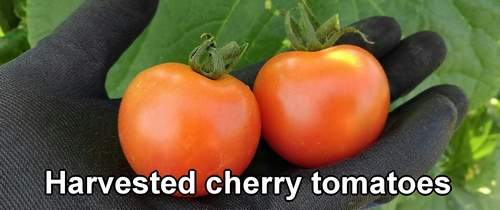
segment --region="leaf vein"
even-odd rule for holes
[[[354,11],[354,13],[356,16],[356,20],[360,20],[360,17],[357,4],[356,1],[357,0],[352,0],[353,7]]]
[[[236,0],[234,4],[232,6],[227,16],[223,21],[221,27],[220,26],[219,31],[214,35],[218,36],[222,31],[225,27],[228,21],[232,15],[234,13],[235,9],[240,2],[240,0]]]
[[[368,1],[373,8],[381,15],[386,16],[385,12],[372,0],[368,0]]]

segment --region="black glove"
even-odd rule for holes
[[[122,152],[117,134],[117,117],[119,101],[107,99],[104,84],[107,71],[152,19],[157,7],[158,1],[134,1],[88,0],[80,7],[48,37],[38,42],[35,47],[16,59],[0,67],[0,169],[0,208],[73,209],[112,209],[177,208],[181,207],[202,208],[264,208],[268,209],[283,208],[289,209],[308,208],[351,209],[360,208],[371,203],[383,203],[391,200],[392,196],[361,196],[349,195],[317,196],[312,194],[309,178],[316,169],[307,170],[297,168],[281,159],[262,141],[255,158],[245,175],[284,175],[305,177],[294,202],[286,202],[284,185],[280,195],[216,195],[193,199],[181,198],[163,195],[119,195],[112,189],[110,195],[103,195],[98,185],[94,184],[94,195],[59,195],[59,188],[54,186],[52,195],[46,195],[45,170],[53,170],[53,178],[58,177],[58,171],[65,168],[67,178],[74,175],[87,176],[135,176]],[[424,92],[391,113],[382,137],[371,147],[354,158],[319,169],[322,176],[361,175],[369,178],[375,175],[386,175],[393,170],[399,175],[409,175],[416,178],[427,173],[443,152],[450,138],[463,119],[468,107],[467,98],[459,88],[445,85],[432,88]],[[352,43],[363,47],[379,58],[389,78],[392,101],[410,91],[441,64],[447,51],[442,38],[434,32],[421,32],[408,37],[400,42],[401,30],[393,19],[385,17],[373,17],[353,24],[367,35],[376,45],[365,45],[356,35],[346,35],[337,43]],[[231,73],[251,87],[261,63]]]

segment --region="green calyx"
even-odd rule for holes
[[[340,28],[340,22],[337,14],[332,17],[322,24],[317,20],[304,0],[302,0],[302,3],[299,3],[297,8],[290,10],[285,13],[285,27],[287,35],[294,49],[298,51],[318,51],[333,46],[341,36],[347,33],[355,33],[360,35],[364,41],[370,44],[374,44],[374,42],[369,41],[362,32],[352,27]],[[302,19],[303,27],[301,27],[295,19],[291,16],[291,12],[298,9]]]
[[[240,46],[234,41],[229,43],[221,48],[217,49],[215,41],[215,37],[211,34],[206,33],[201,36],[207,38],[202,44],[197,47],[190,53],[189,60],[189,64],[193,70],[202,75],[210,79],[214,80],[218,79],[224,75],[229,73],[236,65],[246,50],[248,45],[248,42]]]

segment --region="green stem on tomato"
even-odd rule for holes
[[[240,46],[235,42],[231,42],[224,46],[219,49],[217,49],[215,41],[215,37],[211,34],[206,33],[201,36],[207,38],[202,44],[197,47],[190,53],[189,60],[189,64],[194,71],[210,79],[214,80],[218,79],[224,75],[229,73],[236,65],[239,61],[246,50],[249,43],[246,43]]]
[[[369,41],[364,33],[352,27],[340,28],[340,22],[337,14],[332,17],[322,24],[318,21],[304,0],[301,1],[303,2],[298,4],[298,8],[291,9],[285,13],[285,27],[287,35],[294,49],[298,51],[318,51],[330,47],[343,35],[347,33],[354,33],[359,34],[364,41],[370,44],[374,44],[374,42]],[[303,20],[303,27],[301,27],[297,21],[291,16],[291,12],[298,9]]]

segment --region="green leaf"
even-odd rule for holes
[[[2,28],[3,33],[5,33],[14,28],[18,25],[19,20],[16,16],[14,12],[14,5],[12,0],[0,0],[0,28]]]
[[[151,66],[164,62],[174,62],[187,63],[189,53],[202,41],[199,37],[203,33],[211,33],[216,35],[218,44],[222,44],[234,41],[241,44],[247,42],[249,43],[248,49],[236,68],[248,65],[283,50],[282,42],[285,37],[283,27],[283,18],[279,16],[276,9],[265,9],[264,1],[208,1],[186,0],[181,3],[177,1],[160,1],[160,6],[155,18],[148,28],[110,71],[108,75],[107,87],[110,97],[121,97],[129,82],[141,71]],[[166,29],[180,33],[165,33]],[[165,5],[174,5],[169,8]],[[271,8],[277,8],[274,4]]]
[[[445,61],[439,70],[417,88],[409,97],[405,97],[402,101],[408,100],[412,96],[419,92],[424,90],[430,86],[438,84],[454,84],[460,86],[467,94],[470,98],[470,109],[475,109],[486,103],[498,92],[500,85],[500,64],[499,60],[500,18],[500,2],[492,0],[480,0],[476,1],[460,0],[453,0],[447,1],[439,0],[437,1],[418,1],[425,4],[411,3],[406,3],[400,6],[408,8],[400,10],[409,13],[403,18],[397,18],[405,30],[404,34],[408,34],[420,30],[431,30],[436,31],[443,36],[448,47],[448,54]]]
[[[20,20],[22,24],[26,24],[27,10],[27,0],[12,0],[13,2],[14,9],[13,11],[15,14]]]
[[[440,164],[435,166],[438,170],[440,174],[446,174],[451,178],[454,191],[457,189],[463,190],[462,194],[467,193],[474,197],[476,195],[475,200],[471,200],[469,204],[480,205],[488,200],[488,197],[493,194],[500,194],[496,185],[496,181],[500,176],[497,165],[497,154],[494,153],[500,147],[500,128],[494,119],[500,112],[500,104],[492,100],[490,103],[476,110],[471,111],[462,125],[453,137],[447,150],[441,158]],[[450,194],[459,196],[457,192],[453,192]],[[457,202],[464,199],[456,199]]]
[[[1,65],[15,58],[30,48],[29,44],[27,40],[27,35],[26,31],[19,29],[15,29],[6,33],[4,37],[0,37],[0,65]]]
[[[27,40],[26,23],[24,15],[26,14],[26,0],[0,0],[0,65],[1,65],[15,58],[30,48],[29,44]]]
[[[453,187],[453,192],[446,196],[441,196],[434,194],[424,197],[417,194],[412,194],[414,195],[408,197],[398,196],[402,198],[397,203],[392,205],[396,205],[395,209],[408,210],[437,209],[442,210],[459,210],[463,209],[474,210],[497,209],[499,206],[498,200],[493,200],[491,196],[485,195],[479,195],[472,194],[466,191],[460,187]]]
[[[448,47],[448,56],[442,67],[408,96],[396,103],[399,104],[423,90],[433,85],[446,83],[460,86],[471,99],[471,110],[485,103],[500,90],[500,65],[498,57],[500,33],[500,2],[493,0],[470,1],[466,0],[437,0],[395,1],[373,0],[369,1],[309,0],[308,4],[321,22],[339,12],[342,26],[375,15],[385,15],[394,17],[402,26],[404,36],[423,30],[432,30],[442,34]],[[218,38],[218,42],[225,43],[234,40],[240,43],[250,42],[249,48],[238,68],[269,57],[285,49],[283,43],[285,36],[282,17],[278,16],[280,10],[293,8],[298,1],[280,0],[265,1],[243,0],[208,0],[204,1],[190,0],[183,1],[163,0],[155,17],[147,31],[136,42],[110,71],[106,87],[111,97],[121,97],[124,90],[133,77],[146,68],[162,62],[186,62],[186,58],[190,51],[200,42],[199,35],[206,32],[215,34]],[[48,34],[83,1],[30,0],[28,4],[29,40],[32,45]]]
[[[33,46],[42,38],[49,34],[77,8],[84,0],[61,1],[55,0],[31,0],[27,2],[27,10],[29,11],[27,14],[28,32],[29,30],[28,39],[31,46]]]

